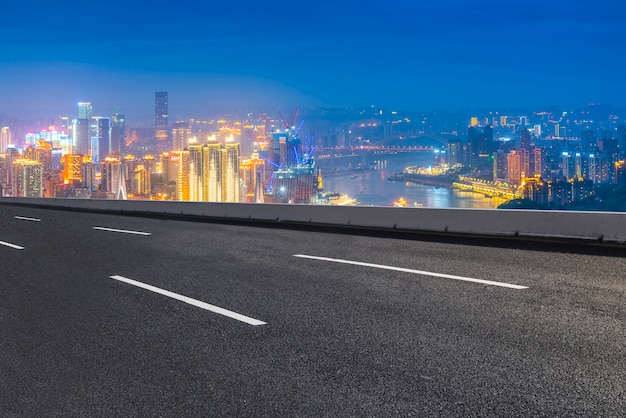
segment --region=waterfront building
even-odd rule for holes
[[[516,150],[511,150],[507,155],[507,183],[515,185],[519,185],[521,181],[522,175],[522,165],[521,157],[520,153]]]

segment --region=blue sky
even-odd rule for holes
[[[580,105],[590,102],[626,105],[626,6],[619,1],[451,0],[425,1],[259,1],[215,2],[211,1],[93,2],[78,1],[32,2],[5,0],[2,12],[0,68],[0,116],[75,114],[77,101],[92,101],[95,114],[109,114],[117,104],[130,118],[152,115],[154,91],[169,91],[171,114],[175,117],[203,116],[209,109],[232,107],[324,106],[363,106],[373,104],[400,110],[447,110],[558,105]]]

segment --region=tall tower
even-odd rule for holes
[[[521,183],[522,170],[521,166],[522,164],[521,159],[521,155],[515,150],[511,150],[507,156],[507,181],[509,184],[518,185]]]
[[[105,118],[99,117],[97,120],[97,131],[98,153],[98,160],[95,162],[104,161],[111,153],[111,137],[110,122],[109,118]]]
[[[202,149],[202,201],[217,202],[222,202],[222,154],[221,145],[215,141],[209,141]]]
[[[125,116],[121,114],[116,110],[115,115],[112,115],[110,123],[111,125],[111,153],[121,155],[124,153],[125,147],[126,131],[125,122]]]
[[[202,201],[202,168],[203,146],[198,144],[189,144],[189,157],[190,161],[189,164],[190,198],[191,201]]]
[[[73,120],[72,132],[73,140],[73,148],[72,153],[79,154],[87,156],[91,156],[91,131],[92,105],[88,102],[80,102],[78,105],[78,119]]]
[[[8,148],[8,147],[11,142],[11,132],[9,128],[10,127],[2,127],[0,131],[0,154],[5,154]]]
[[[168,120],[168,92],[155,92],[155,136],[157,147],[157,151],[159,154],[169,150]]]
[[[79,102],[78,104],[79,110],[78,108],[79,112],[78,119],[85,119],[90,120],[92,117],[92,104],[89,102]]]
[[[240,183],[239,179],[240,153],[240,148],[239,143],[227,143],[223,151],[224,155],[222,162],[222,202],[240,202]]]

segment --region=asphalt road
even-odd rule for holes
[[[618,257],[299,231],[0,206],[0,417],[81,416],[291,416],[626,416],[626,259]]]

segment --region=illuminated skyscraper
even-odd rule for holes
[[[159,154],[169,150],[168,113],[168,92],[155,92],[155,137],[157,145],[157,151]]]
[[[125,116],[116,111],[115,115],[112,115],[110,123],[111,125],[111,140],[110,153],[120,155],[124,154],[126,137]]]
[[[521,183],[522,172],[521,165],[521,157],[517,150],[511,150],[507,156],[507,181],[509,184],[518,185]]]
[[[90,102],[79,102],[78,105],[79,109],[79,113],[78,118],[81,119],[86,119],[90,120],[92,117],[92,106]]]
[[[189,151],[173,151],[169,153],[169,157],[167,161],[167,173],[168,183],[174,180],[175,186],[172,198],[176,200],[189,201],[190,199],[190,181]]]
[[[43,140],[38,140],[36,144],[30,147],[25,150],[25,157],[31,160],[36,161],[42,163],[43,169],[43,174],[44,178],[50,175],[52,171],[52,144]]]
[[[239,167],[240,163],[240,147],[239,143],[227,143],[223,151],[224,155],[222,162],[222,202],[238,202],[241,200],[240,193]]]
[[[173,143],[172,150],[182,150],[188,147],[189,143],[189,139],[191,136],[191,129],[187,123],[183,121],[179,121],[174,123],[172,130],[172,137]]]
[[[39,198],[43,197],[43,179],[42,175],[43,169],[43,165],[39,162],[27,159],[18,159],[12,162],[14,163],[12,168],[14,175],[13,192],[13,196],[20,197],[30,197]]]
[[[9,127],[2,127],[0,131],[0,154],[4,154],[7,150],[10,143],[11,144],[12,139],[11,134]]]
[[[244,202],[257,202],[257,200],[262,199],[262,193],[257,193],[262,190],[262,184],[265,179],[265,167],[264,160],[260,158],[258,152],[254,151],[251,158],[240,162],[240,177],[242,181],[242,194]]]
[[[97,134],[98,154],[98,158],[95,162],[104,161],[111,153],[111,137],[110,120],[109,118],[97,117]]]
[[[189,165],[190,197],[191,201],[203,201],[202,180],[202,167],[203,145],[191,144],[189,147],[189,157],[190,161]]]
[[[111,198],[117,194],[120,182],[119,180],[120,170],[120,165],[121,163],[119,159],[112,157],[108,157],[100,163],[101,169],[101,189],[108,193],[112,195]]]
[[[72,135],[73,133],[73,146],[72,153],[79,154],[87,156],[91,156],[91,144],[90,123],[90,119],[82,119],[81,118],[73,120]]]
[[[202,147],[202,201],[217,202],[222,202],[222,154],[221,145],[215,141],[211,141]]]
[[[63,180],[65,184],[71,184],[74,182],[82,182],[82,175],[81,171],[83,162],[83,156],[79,154],[67,154],[63,156],[63,164],[64,168],[63,173]]]
[[[545,153],[543,149],[539,147],[535,147],[532,152],[533,168],[533,176],[543,176],[544,174],[546,162],[545,164]]]

